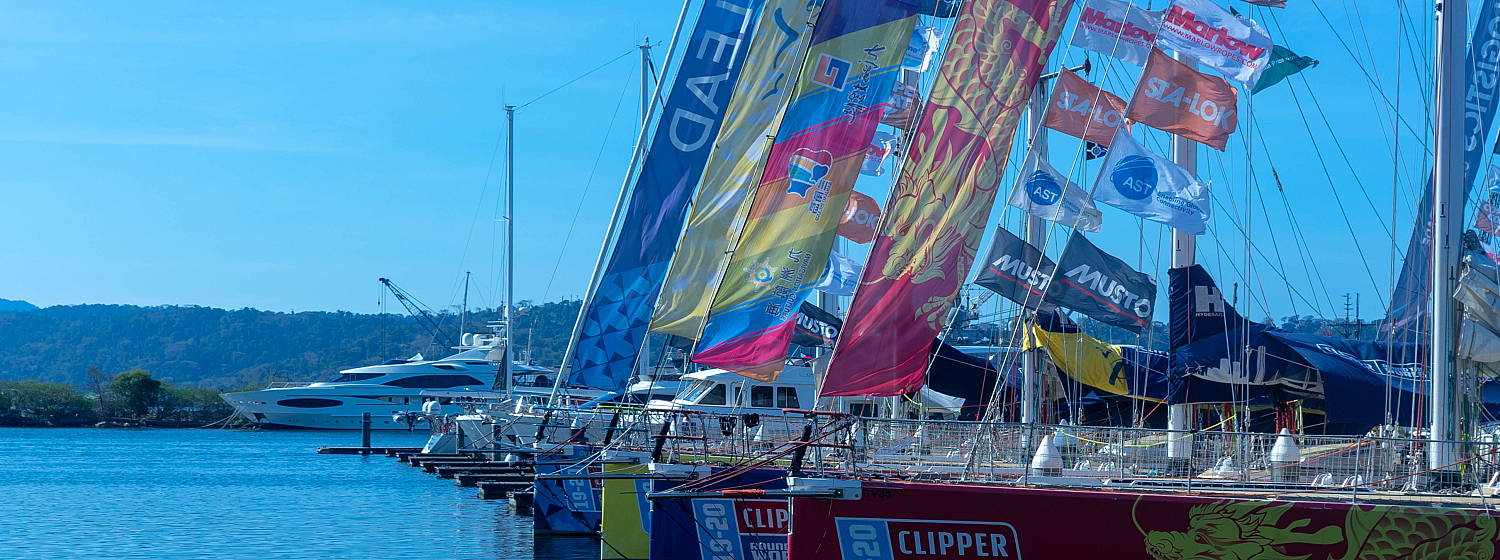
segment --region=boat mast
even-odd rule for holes
[[[622,188],[611,217],[609,228],[603,241],[586,293],[584,297],[549,399],[549,406],[554,406],[565,381],[571,374],[571,363],[577,351],[577,346],[590,304],[609,255],[609,248],[615,236],[629,196],[631,182],[647,144],[650,116],[654,111],[664,80],[657,80],[652,94],[643,105],[647,108]],[[685,0],[664,60],[663,69],[669,67],[692,0]],[[647,81],[648,68],[642,65],[642,82]]]
[[[514,176],[514,118],[515,106],[505,106],[507,120],[506,209],[505,217],[507,246],[505,256],[506,292],[504,312],[505,332],[505,349],[503,362],[498,372],[502,378],[502,389],[509,393],[513,379],[513,365],[515,358],[511,353],[515,350],[514,339],[514,327],[512,311],[514,304]]]
[[[1039,398],[1041,362],[1041,349],[1025,351],[1022,358],[1022,370],[1023,376],[1021,422],[1029,427],[1038,420],[1037,410]],[[1029,149],[1045,156],[1048,147],[1047,134],[1042,126],[1047,100],[1045,80],[1039,80],[1028,105],[1026,131],[1030,136]],[[1046,225],[1043,219],[1027,212],[1023,214],[1025,222],[1024,240],[1043,252],[1046,247]],[[1021,324],[1023,340],[1030,340],[1033,334],[1031,328],[1036,312],[1022,308],[1023,320]],[[1029,171],[1022,168],[1022,173]]]
[[[460,344],[463,345],[463,335],[466,334],[467,316],[467,307],[468,295],[471,272],[466,271],[463,297],[462,302],[460,328]]]
[[[1437,40],[1435,78],[1435,135],[1433,178],[1434,191],[1431,278],[1431,338],[1429,342],[1429,408],[1431,416],[1428,467],[1434,470],[1431,482],[1440,488],[1457,483],[1459,452],[1452,442],[1456,435],[1457,416],[1454,412],[1452,390],[1458,371],[1456,356],[1457,329],[1459,317],[1451,296],[1456,287],[1460,250],[1465,190],[1464,179],[1464,117],[1465,73],[1464,69],[1467,23],[1467,0],[1436,0]]]
[[[1170,468],[1175,472],[1186,473],[1191,469],[1191,458],[1190,439],[1185,437],[1185,433],[1189,428],[1190,404],[1175,404],[1168,407],[1168,436],[1167,451]],[[1183,268],[1193,266],[1195,259],[1196,236],[1174,228],[1172,232],[1172,241],[1171,268]],[[1196,176],[1196,152],[1197,145],[1195,141],[1181,136],[1173,136],[1172,161],[1186,170],[1188,176]],[[1198,66],[1198,61],[1179,51],[1174,58],[1196,70]]]

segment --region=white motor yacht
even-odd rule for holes
[[[307,383],[274,383],[265,389],[222,394],[223,398],[248,420],[264,428],[321,429],[361,429],[362,413],[370,413],[373,429],[408,429],[425,427],[425,418],[420,414],[425,400],[437,400],[443,413],[459,413],[461,409],[442,397],[423,397],[423,390],[489,389],[494,385],[504,351],[502,337],[490,334],[465,334],[456,354],[437,360],[424,360],[420,354],[405,360],[396,359],[375,365],[344,370],[330,381]],[[532,380],[553,375],[550,369],[520,363],[512,365],[513,380]]]

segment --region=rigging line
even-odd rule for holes
[[[1359,177],[1347,154],[1322,109],[1315,92],[1305,74],[1300,76],[1304,86],[1331,136],[1335,144],[1350,170],[1365,199],[1387,233],[1391,235],[1391,226],[1385,223],[1379,210],[1376,209],[1368,191]],[[1390,136],[1383,134],[1387,149],[1392,153],[1393,161],[1398,159],[1402,156],[1394,150]],[[1280,30],[1280,25],[1273,13],[1272,19]],[[1379,117],[1384,113],[1389,114],[1378,110],[1374,112]],[[1380,84],[1376,83],[1374,87],[1381,90]],[[1294,84],[1288,82],[1289,88]],[[1252,114],[1251,120],[1255,119]],[[1295,100],[1295,91],[1293,95]],[[1382,125],[1382,134],[1384,130]]]
[[[1358,57],[1339,34],[1337,30],[1323,12],[1316,0],[1312,0],[1312,4],[1318,11],[1333,33],[1345,50],[1355,61],[1358,68],[1365,77],[1367,82],[1373,85],[1381,100],[1385,102],[1387,110],[1393,112],[1396,118],[1410,131],[1414,134],[1418,134],[1399,112],[1399,108],[1391,101],[1365,68],[1361,65]],[[1278,20],[1272,12],[1271,20]],[[1278,29],[1280,26],[1278,21]]]
[[[638,46],[634,46],[620,55],[582,74],[527,102],[517,106],[516,109],[518,111],[594,73],[620,60],[629,55],[637,53],[639,48]],[[660,45],[661,41],[658,41],[653,47]]]
[[[1294,294],[1298,298],[1302,299],[1305,303],[1314,304],[1308,301],[1307,297],[1303,295],[1292,287],[1291,282],[1282,269],[1268,264],[1263,265],[1270,269],[1283,279],[1287,284],[1289,295]],[[1231,217],[1227,221],[1235,227],[1243,235],[1247,235],[1244,229],[1237,219]],[[1210,195],[1215,204],[1219,206],[1221,210],[1228,211],[1218,197]],[[1257,246],[1253,246],[1254,251],[1269,260],[1269,257]],[[1263,301],[1263,308],[1269,313],[1268,301]],[[1262,300],[1266,299],[1263,288],[1262,290]],[[1295,305],[1295,299],[1292,304]],[[1217,238],[1215,243],[1218,243]]]
[[[1326,176],[1330,190],[1333,194],[1352,240],[1374,289],[1382,307],[1386,305],[1380,294],[1380,288],[1374,277],[1367,258],[1364,253],[1350,219],[1329,171],[1321,155],[1321,150],[1318,145],[1299,99],[1294,88],[1289,88],[1302,120],[1311,140],[1318,161]]]
[[[589,176],[585,183],[583,192],[580,196],[579,201],[560,249],[541,301],[546,301],[554,282],[568,243],[573,233],[583,206],[594,177],[607,146],[610,134],[617,119],[620,108],[632,82],[630,78],[626,79],[616,106],[608,125],[599,151],[591,168]]]
[[[1370,62],[1371,72],[1374,74],[1377,86],[1383,90],[1383,85],[1380,84],[1379,68],[1375,61],[1372,50],[1370,48],[1368,35],[1363,28],[1363,21],[1356,4],[1354,8],[1354,17],[1349,16],[1349,0],[1341,0],[1343,6],[1346,13],[1346,23],[1350,23],[1350,36],[1356,38],[1356,46],[1362,46],[1364,53]],[[1393,150],[1391,138],[1387,136],[1385,140],[1388,149]],[[1377,117],[1389,118],[1389,110],[1383,116],[1380,111],[1376,111]],[[1353,24],[1357,18],[1361,27],[1356,31]],[[1372,92],[1371,92],[1372,104],[1375,100]],[[1380,130],[1384,131],[1384,121]]]
[[[1262,209],[1262,215],[1272,240],[1272,244],[1278,265],[1285,271],[1286,267],[1283,256],[1280,250],[1280,245],[1275,233],[1276,229],[1271,222],[1268,207],[1266,206],[1264,193],[1261,192],[1261,186],[1259,182],[1252,177],[1252,184],[1256,192],[1260,194],[1260,202]],[[1292,296],[1293,291],[1290,280],[1286,279],[1289,299],[1295,316],[1300,314],[1296,306],[1296,300]],[[1314,291],[1314,298],[1317,296]]]
[[[1316,302],[1317,288],[1321,287],[1330,310],[1336,309],[1332,301],[1331,295],[1328,290],[1326,280],[1322,277],[1321,270],[1312,263],[1313,259],[1308,251],[1303,250],[1308,245],[1306,236],[1294,214],[1292,208],[1284,190],[1279,188],[1280,195],[1294,238],[1298,241],[1297,245],[1299,258],[1302,262],[1304,272],[1307,276],[1309,285],[1313,288],[1314,302],[1314,312],[1321,316],[1323,315],[1322,309]],[[1313,279],[1315,275],[1317,279],[1315,284]]]

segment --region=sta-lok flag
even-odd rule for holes
[[[1270,61],[1272,41],[1267,33],[1255,21],[1237,17],[1211,0],[1174,0],[1163,19],[1156,41],[1159,46],[1187,54],[1231,79],[1247,85],[1255,84]]]
[[[1009,205],[1019,208],[1033,216],[1056,222],[1063,226],[1091,232],[1099,232],[1102,221],[1102,215],[1087,192],[1056,171],[1036,150],[1029,152],[1020,170],[1019,177],[1008,200]]]
[[[1102,164],[1094,185],[1094,199],[1149,220],[1165,224],[1189,234],[1202,234],[1206,229],[1206,223],[1210,215],[1210,194],[1208,185],[1200,183],[1183,168],[1149,151],[1126,132],[1121,130],[1111,145],[1108,156]]]
[[[1163,15],[1162,11],[1148,11],[1121,0],[1087,0],[1079,17],[1072,40],[1071,45],[1103,54],[1137,66],[1145,64],[1147,56],[1156,42]]]
[[[1237,127],[1237,89],[1221,78],[1201,73],[1158,50],[1154,50],[1137,84],[1127,118],[1133,121],[1197,141],[1221,151],[1225,149],[1229,137]]]
[[[881,214],[879,203],[869,196],[853,190],[846,205],[845,211],[837,230],[837,234],[856,243],[865,244],[873,241]]]
[[[1097,87],[1064,68],[1058,76],[1043,123],[1045,127],[1107,147],[1119,126],[1123,124],[1127,106],[1124,100]]]

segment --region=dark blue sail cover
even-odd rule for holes
[[[1223,301],[1220,291],[1206,271],[1196,265],[1170,270],[1172,354],[1169,378],[1169,402],[1174,404],[1240,402],[1268,397],[1273,402],[1322,397],[1329,425],[1342,426],[1350,433],[1359,433],[1386,422],[1409,424],[1425,399],[1422,388],[1421,347],[1413,343],[1365,341],[1285,331],[1246,319]]]

